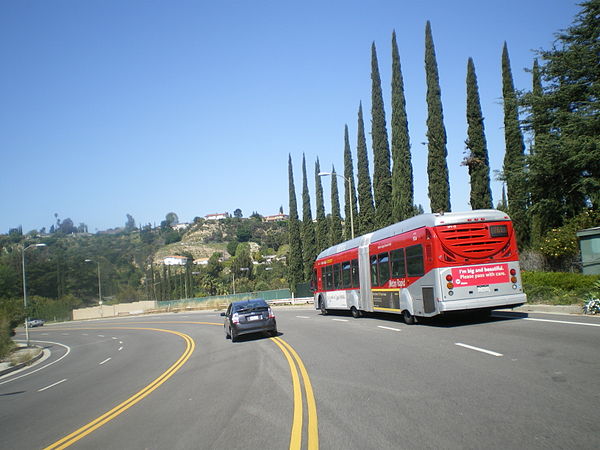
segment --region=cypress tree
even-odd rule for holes
[[[288,165],[289,187],[289,238],[290,250],[288,264],[288,282],[293,293],[295,293],[297,285],[303,281],[303,268],[302,245],[300,227],[298,216],[292,164],[291,155],[289,155]]]
[[[415,213],[414,202],[413,171],[411,157],[410,144],[403,79],[400,60],[395,31],[392,36],[392,136],[391,151],[393,163],[392,168],[392,213],[393,223],[412,217]]]
[[[374,210],[368,159],[366,142],[362,109],[362,104],[360,104],[358,114],[357,158],[357,165],[358,187],[357,185],[359,207],[358,234],[364,234],[375,230],[375,210]]]
[[[375,223],[377,228],[384,227],[394,222],[391,209],[391,187],[390,154],[386,124],[384,106],[375,43],[372,43],[371,73],[372,85],[372,148],[374,156],[373,183],[373,187],[375,206]]]
[[[325,215],[323,191],[321,177],[317,174],[321,173],[319,159],[317,158],[315,165],[315,178],[316,200],[316,232],[317,254],[329,247],[329,228],[326,216]]]
[[[347,125],[345,125],[344,136],[344,167],[345,187],[345,224],[344,231],[345,239],[347,240],[351,239],[354,231],[354,235],[356,236],[356,223],[352,224],[358,219],[357,200],[355,186],[353,165]],[[351,187],[347,187],[349,183]],[[352,230],[353,224],[355,228]]]
[[[427,169],[429,182],[428,193],[432,212],[451,211],[449,179],[447,163],[447,138],[443,118],[443,114],[437,62],[430,24],[427,20],[426,29],[425,56],[425,63],[427,86],[427,95],[428,115],[427,119],[428,159],[428,165]]]
[[[506,41],[503,46],[502,59],[502,71],[505,137],[505,144],[506,148],[503,167],[504,177],[506,181],[509,214],[512,218],[517,236],[518,245],[521,249],[529,243],[529,222],[527,212],[527,196],[524,152],[525,148],[519,121],[518,103],[513,81]]]
[[[470,203],[472,209],[488,209],[493,207],[490,185],[488,151],[484,128],[484,120],[482,114],[475,67],[472,58],[469,58],[467,68],[467,123],[468,125],[466,145],[469,152],[464,164],[468,166],[469,171],[471,188],[470,195]]]
[[[337,182],[337,175],[334,167],[332,167],[331,186],[331,207],[330,230],[330,245],[332,246],[342,242],[342,230],[340,212],[339,196]]]
[[[304,280],[307,281],[311,279],[313,265],[317,255],[315,231],[312,218],[309,189],[308,188],[305,155],[303,154],[302,170],[303,174],[303,192],[302,196],[303,200],[302,242],[303,246],[302,250],[304,261]]]

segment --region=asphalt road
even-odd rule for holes
[[[315,443],[322,449],[453,448],[600,448],[600,430],[597,423],[600,401],[600,318],[528,314],[498,313],[490,319],[467,317],[431,321],[413,326],[404,325],[396,316],[379,316],[356,319],[344,314],[323,316],[312,309],[276,309],[280,337],[273,339],[261,336],[243,338],[237,344],[225,339],[217,313],[170,314],[45,326],[31,330],[31,341],[48,348],[50,356],[30,368],[0,378],[0,449],[59,448],[63,445],[89,449],[254,449],[315,448]]]

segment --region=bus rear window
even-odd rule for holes
[[[508,235],[508,227],[505,225],[493,225],[489,227],[490,235],[492,238],[501,237],[507,237]]]

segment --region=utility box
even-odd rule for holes
[[[576,233],[579,239],[579,242],[581,253],[583,274],[593,275],[594,274],[600,274],[600,226],[579,231]]]

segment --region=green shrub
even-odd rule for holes
[[[11,338],[11,334],[12,330],[9,319],[5,315],[1,310],[0,313],[0,358],[3,358],[9,354],[11,350],[14,346],[14,344]]]
[[[562,305],[576,304],[581,303],[588,293],[593,289],[596,282],[600,279],[600,275],[586,275],[574,273],[550,272],[535,272],[523,271],[522,278],[524,290],[528,297],[528,302],[533,303],[538,303]]]

